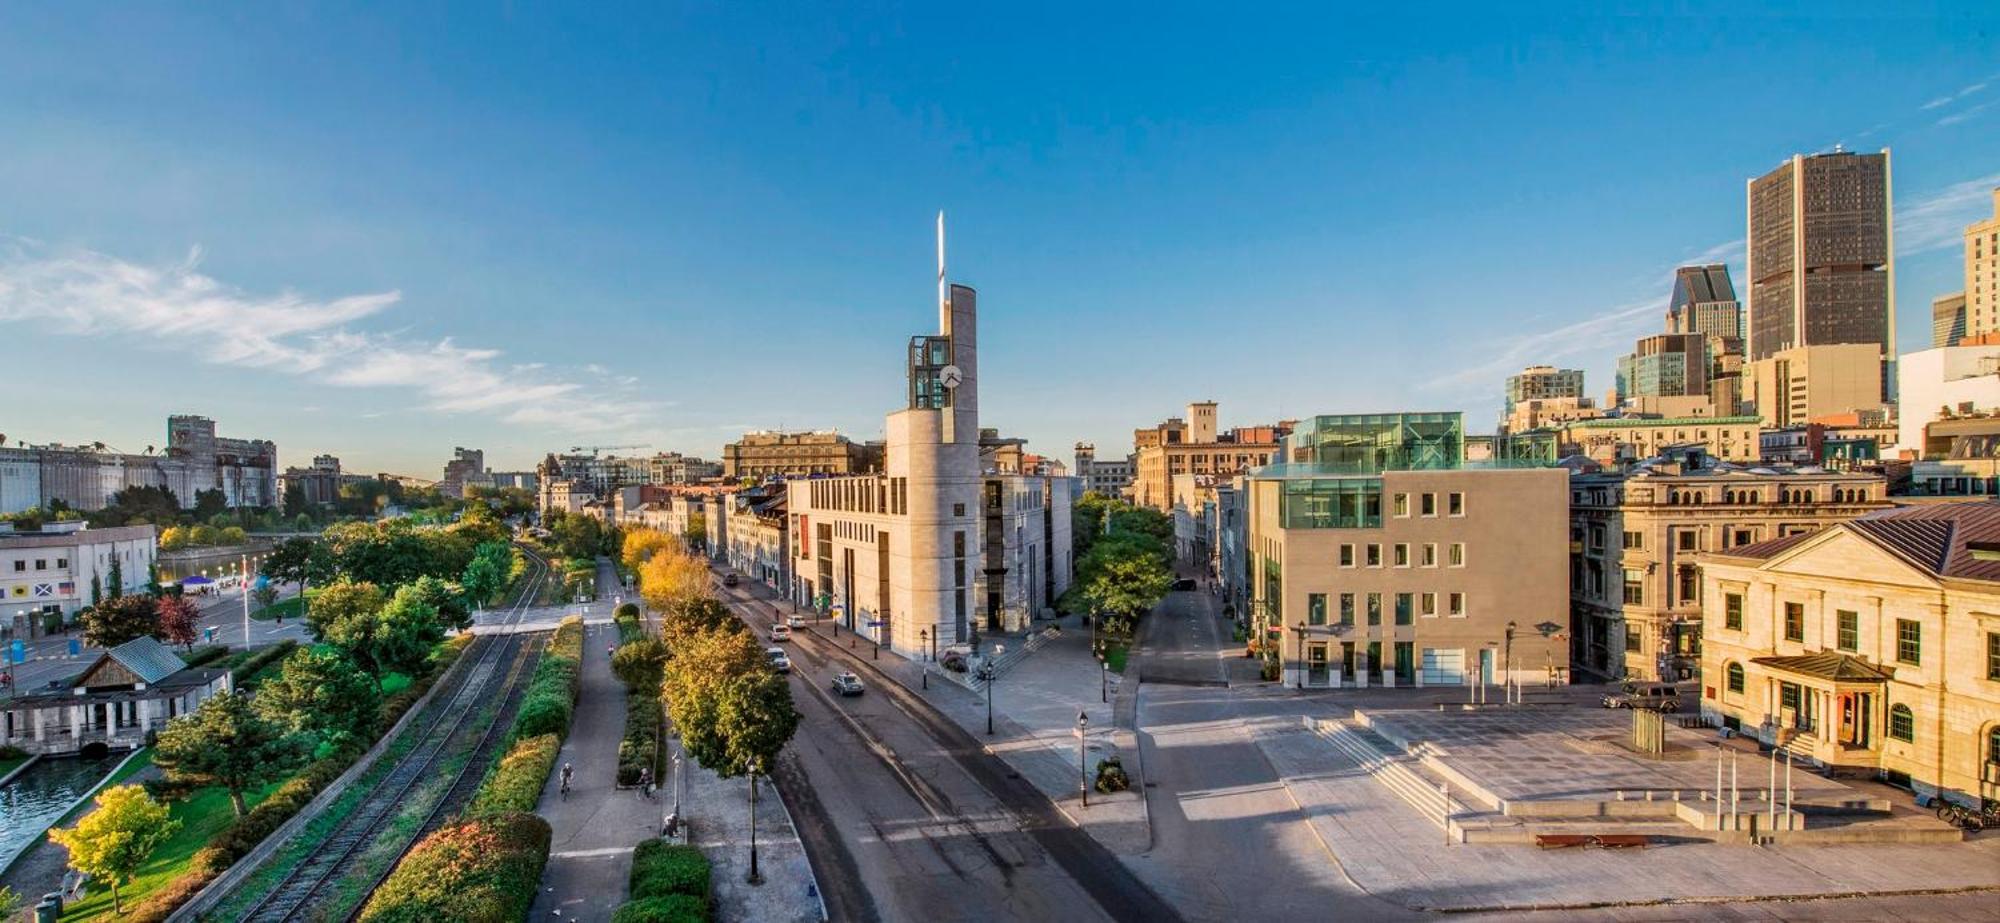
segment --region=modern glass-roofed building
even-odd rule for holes
[[[1243,558],[1225,578],[1272,677],[1300,687],[1462,685],[1567,676],[1567,471],[1538,460],[1507,460],[1467,465],[1461,413],[1330,414],[1303,421],[1286,442],[1284,462],[1250,472]]]

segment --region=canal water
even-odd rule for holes
[[[43,835],[74,801],[119,764],[126,754],[115,753],[104,758],[92,759],[77,757],[45,757],[0,790],[0,870],[4,868]]]

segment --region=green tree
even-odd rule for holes
[[[106,591],[108,595],[116,596],[125,594],[126,590],[122,572],[122,564],[119,555],[114,553],[111,557],[108,570]]]
[[[49,838],[69,851],[69,867],[95,879],[107,882],[111,890],[115,913],[123,915],[119,886],[128,881],[154,850],[179,828],[179,822],[172,819],[167,806],[155,800],[139,785],[121,785],[108,788],[95,797],[97,807],[70,829],[51,829]]]
[[[265,559],[261,571],[273,580],[298,583],[302,594],[307,586],[333,580],[335,569],[332,553],[323,542],[301,537],[280,542]]]
[[[283,727],[258,715],[244,693],[224,692],[206,699],[196,710],[172,719],[158,736],[154,760],[172,782],[189,785],[218,785],[228,790],[236,816],[241,817],[246,811],[244,791],[286,776],[306,755]]]
[[[779,753],[795,732],[800,716],[794,707],[789,684],[784,676],[768,670],[755,670],[734,676],[725,685],[715,709],[723,747],[719,764],[699,755],[703,765],[726,777],[746,773],[769,775]]]
[[[662,690],[668,714],[681,734],[685,748],[711,768],[718,768],[726,758],[727,736],[720,725],[719,704],[725,688],[736,677],[770,669],[755,639],[746,634],[718,628],[692,633],[673,648],[673,657],[666,662]]]
[[[467,629],[472,625],[471,613],[466,600],[468,594],[450,583],[437,577],[425,576],[418,579],[397,593],[409,592],[436,611],[439,628],[444,632]]]
[[[134,486],[115,492],[105,507],[92,515],[91,522],[97,525],[123,525],[145,523],[164,525],[175,523],[181,514],[181,504],[173,492],[166,487]]]
[[[1107,623],[1129,632],[1132,620],[1149,611],[1165,597],[1172,583],[1169,554],[1148,534],[1121,532],[1115,529],[1093,545],[1091,552],[1077,564],[1075,582],[1065,596],[1064,607],[1074,610],[1096,612],[1107,619]]]
[[[308,506],[305,491],[302,483],[288,483],[284,492],[282,502],[283,514],[288,518],[294,518],[306,515]]]
[[[444,634],[436,608],[425,602],[421,591],[413,586],[404,588],[384,605],[373,611],[353,613],[329,625],[326,639],[341,649],[359,666],[380,680],[390,671],[412,673],[421,667]]]
[[[651,638],[640,638],[621,645],[613,653],[611,664],[614,675],[631,690],[649,695],[657,694],[663,679],[665,664],[668,658],[668,649],[664,641]]]
[[[188,529],[188,543],[195,546],[204,547],[217,545],[220,541],[220,530],[211,524],[196,524]]]
[[[275,585],[267,580],[253,584],[251,595],[260,611],[269,609],[278,602],[279,591]],[[282,612],[278,612],[278,620],[282,625]]]
[[[219,544],[232,546],[245,544],[249,539],[246,530],[240,526],[231,525],[219,530],[218,538]]]
[[[85,640],[94,645],[109,648],[140,637],[157,635],[160,630],[160,622],[154,598],[135,594],[113,597],[84,615]]]
[[[308,628],[317,640],[327,640],[333,625],[361,615],[374,613],[385,605],[389,597],[375,584],[343,579],[326,586],[309,602],[307,612]]]
[[[685,535],[685,540],[691,549],[706,550],[707,526],[705,514],[697,512],[690,515]]]
[[[90,586],[90,604],[93,608],[101,604],[103,600],[103,583],[101,575],[93,573]]]
[[[277,676],[260,684],[252,704],[257,713],[290,733],[307,735],[315,744],[336,747],[368,740],[376,726],[380,694],[374,682],[339,651],[304,647],[286,657]]]
[[[196,490],[194,507],[192,512],[195,519],[202,521],[212,521],[216,516],[226,513],[228,509],[226,495],[221,488]]]
[[[490,541],[478,545],[460,580],[466,595],[476,606],[490,603],[497,594],[506,587],[513,560],[513,548],[507,543]]]
[[[163,588],[160,578],[160,571],[156,561],[148,563],[148,576],[146,588],[147,593],[156,597],[162,594]]]

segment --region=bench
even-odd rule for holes
[[[1582,847],[1590,845],[1594,838],[1588,835],[1568,834],[1535,834],[1535,841],[1537,846],[1544,849]]]
[[[1592,838],[1594,845],[1603,848],[1646,848],[1649,844],[1649,837],[1644,835],[1625,834],[1627,835],[1599,835]]]

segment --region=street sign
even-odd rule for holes
[[[870,620],[866,622],[867,627],[878,628],[885,626],[886,622],[879,620]]]
[[[16,639],[10,644],[10,658],[11,662],[17,664],[25,662],[27,658],[26,649],[26,645],[22,640]]]

